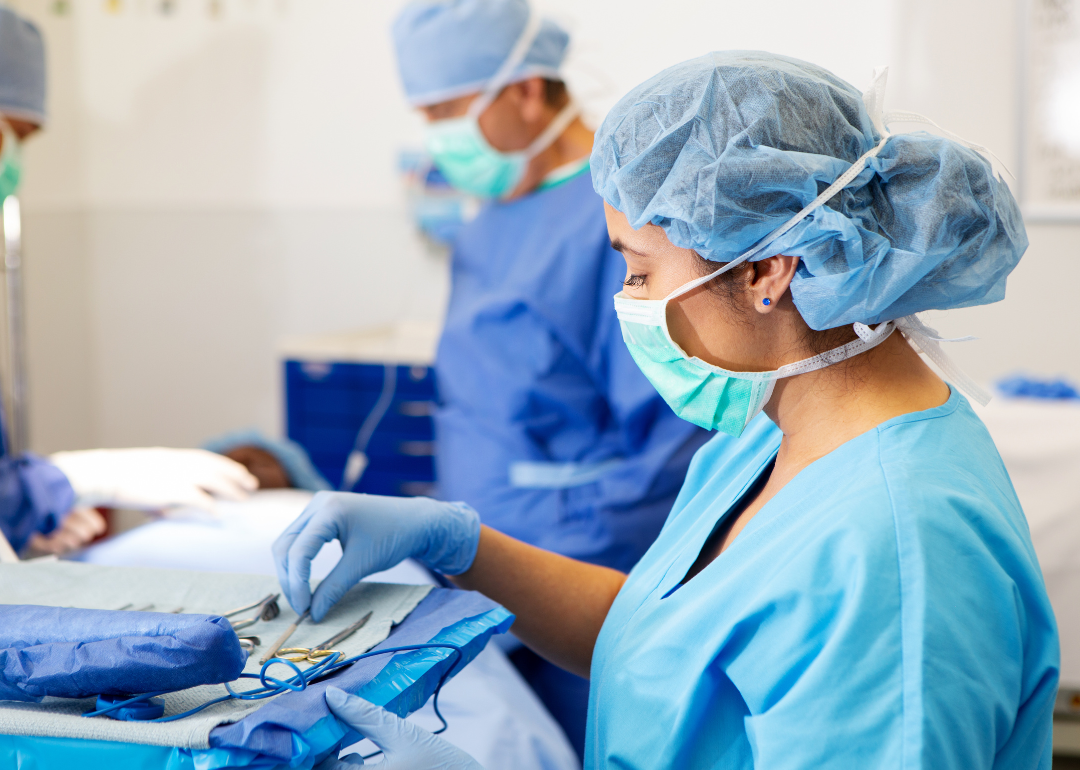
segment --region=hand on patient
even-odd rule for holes
[[[40,533],[33,535],[27,545],[29,556],[52,555],[63,555],[79,549],[87,545],[100,535],[104,534],[107,528],[105,518],[94,508],[75,508],[66,516],[58,527],[46,536]]]
[[[462,750],[420,727],[358,697],[350,695],[335,687],[328,687],[325,694],[326,703],[337,719],[373,742],[386,756],[377,767],[387,770],[483,770],[482,766]],[[354,753],[341,760],[333,756],[319,766],[318,770],[343,770],[364,764],[364,760]]]
[[[186,505],[214,512],[216,498],[241,501],[257,488],[259,482],[242,465],[215,453],[199,449],[157,448],[108,449],[62,452],[50,456],[49,460],[64,473],[75,492],[81,505],[153,510]]]
[[[347,493],[319,492],[299,517],[274,541],[273,552],[282,591],[296,612],[301,613],[310,607],[312,619],[319,623],[333,605],[354,585],[369,574],[391,568],[407,558],[415,558],[430,569],[449,575],[461,574],[471,566],[478,546],[480,527],[479,514],[463,503],[447,503],[425,498],[388,497]],[[339,562],[311,596],[310,588],[311,562],[323,546],[334,539],[340,540],[343,554]]]

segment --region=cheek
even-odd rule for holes
[[[477,118],[481,131],[493,149],[502,152],[512,152],[524,149],[528,144],[528,136],[524,137],[520,127],[520,119],[513,109],[497,100]]]
[[[739,371],[748,369],[746,360],[747,330],[725,305],[725,301],[702,287],[668,304],[668,327],[673,340],[686,354],[723,368]]]
[[[709,339],[715,330],[717,310],[700,288],[668,303],[667,310],[668,329],[673,341],[688,355],[709,360]]]

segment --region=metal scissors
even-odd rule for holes
[[[253,625],[260,620],[268,621],[277,617],[281,613],[277,600],[281,594],[270,594],[256,602],[224,613],[221,616],[228,618],[234,615],[250,610],[256,611],[252,617],[231,621],[232,626],[234,630],[239,630]]]
[[[374,613],[370,611],[359,620],[324,642],[312,648],[293,647],[276,650],[276,657],[296,663],[305,662],[316,664],[323,659],[336,654],[344,655],[343,651],[331,649],[337,644],[345,640],[365,625]]]

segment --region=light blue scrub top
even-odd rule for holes
[[[1052,715],[1060,659],[1056,626],[1021,507],[993,441],[964,398],[955,393],[940,407],[891,419],[808,466],[757,513],[726,551],[683,586],[679,586],[717,524],[774,459],[782,434],[761,415],[737,442],[716,439],[699,450],[660,537],[631,573],[603,625],[592,661],[586,768],[694,769],[929,768],[936,770],[1050,768]]]

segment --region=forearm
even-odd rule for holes
[[[512,631],[528,646],[552,662],[581,676],[588,677],[594,645],[608,611],[627,576],[618,571],[581,562],[528,545],[487,527],[482,527],[476,556],[470,569],[452,579],[463,588],[479,591],[503,605],[517,616]]]

